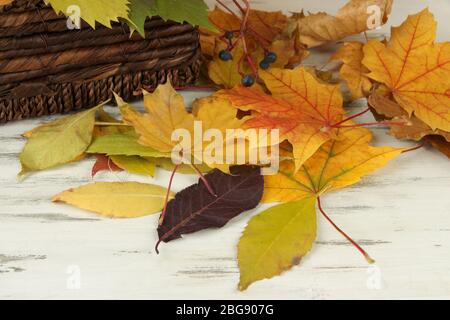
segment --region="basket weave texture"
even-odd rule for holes
[[[40,0],[16,0],[12,4],[0,7],[0,122],[5,122],[39,116],[67,112],[92,107],[113,97],[113,91],[126,100],[131,100],[143,90],[151,91],[169,79],[175,87],[182,87],[194,84],[200,73],[201,56],[198,30],[190,25],[164,21],[157,17],[147,20],[145,25],[146,35],[145,39],[136,33],[131,34],[129,28],[125,24],[113,23],[111,29],[98,25],[95,30],[82,21],[80,30],[69,30],[67,26],[67,17],[57,14]]]

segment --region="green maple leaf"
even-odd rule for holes
[[[117,22],[119,17],[128,17],[130,0],[47,0],[47,3],[50,3],[56,12],[63,12],[64,14],[68,14],[68,9],[73,8],[73,6],[79,7],[81,18],[94,28],[96,21],[108,27],[111,27],[111,21]]]

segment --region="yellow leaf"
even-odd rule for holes
[[[391,11],[393,0],[350,0],[346,5],[339,10],[335,17],[322,12],[321,13],[313,14],[307,16],[299,15],[298,22],[298,29],[299,27],[298,38],[299,42],[310,48],[322,45],[324,43],[337,41],[343,39],[348,36],[361,33],[370,29],[372,24],[380,23],[380,25],[373,25],[374,29],[380,26],[386,22]]]
[[[212,96],[196,100],[193,106],[193,111],[196,121],[201,121],[202,125],[202,132],[205,133],[212,130],[220,133],[223,138],[221,145],[221,148],[215,148],[216,142],[218,147],[219,145],[215,138],[210,141],[200,141],[202,151],[208,150],[209,146],[214,146],[211,159],[203,157],[203,163],[212,168],[217,168],[225,172],[229,172],[229,165],[238,164],[234,163],[227,164],[226,151],[227,139],[226,141],[227,130],[240,129],[245,121],[236,118],[237,111],[228,100],[214,96]],[[200,145],[193,141],[193,147],[192,151],[195,158],[196,157],[195,152],[196,146],[200,148]],[[215,161],[216,157],[223,160]]]
[[[187,112],[185,108],[183,97],[177,93],[169,82],[167,84],[158,86],[154,93],[144,93],[144,105],[146,110],[146,114],[141,114],[122,101],[118,100],[124,120],[128,124],[133,125],[136,131],[139,135],[139,143],[164,153],[171,152],[177,143],[172,141],[172,134],[174,130],[184,128],[192,132],[194,121],[193,115]]]
[[[95,118],[95,114],[99,106],[92,109],[72,115],[61,118],[57,120],[40,126],[26,134],[29,138],[20,156],[20,160],[22,165],[22,171],[21,175],[31,171],[37,171],[51,168],[74,161],[80,158],[91,142],[94,128]]]
[[[224,137],[227,129],[236,129],[241,127],[245,121],[236,117],[237,111],[228,100],[214,96],[204,98],[194,101],[193,112],[196,121],[201,121],[203,125],[203,132],[212,129],[220,130]]]
[[[151,148],[138,143],[138,138],[134,132],[123,133],[115,133],[106,135],[102,135],[93,140],[86,152],[90,154],[122,155],[127,156],[156,157],[170,157],[170,154],[166,153],[162,153]]]
[[[101,123],[105,123],[118,124],[116,125],[96,125],[94,129],[94,138],[107,135],[116,134],[126,134],[131,133],[134,131],[132,127],[128,126],[124,126],[121,122],[112,116],[107,113],[103,108],[99,108],[97,115],[97,121]]]
[[[283,162],[277,175],[265,177],[265,187],[264,202],[293,201],[313,196],[317,197],[325,192],[342,188],[352,185],[360,181],[362,177],[383,167],[391,160],[399,156],[403,150],[389,147],[373,147],[368,144],[372,139],[371,131],[360,128],[353,128],[351,129],[340,129],[337,139],[330,141],[321,147],[301,168],[298,172],[294,174],[293,165],[289,162]]]
[[[395,100],[410,116],[414,114],[434,130],[439,129],[450,132],[450,42],[439,44],[434,43],[436,35],[436,22],[432,14],[427,9],[410,17],[399,27],[392,29],[392,37],[386,45],[376,40],[371,40],[365,47],[363,64],[370,70],[369,77],[385,85],[392,93]]]
[[[109,157],[118,167],[130,173],[144,175],[153,177],[155,173],[156,165],[152,162],[144,158],[137,156],[131,156],[113,155]]]
[[[311,197],[298,201],[279,205],[271,208],[253,217],[248,224],[238,244],[238,260],[240,271],[240,277],[239,290],[245,290],[253,283],[259,280],[271,278],[287,270],[300,263],[301,259],[310,251],[316,238],[316,212],[315,208],[316,202],[315,198]]]
[[[167,190],[159,186],[134,182],[124,182],[116,183],[102,182],[82,186],[78,188],[68,190],[59,194],[53,198],[53,202],[63,202],[72,205],[76,207],[94,212],[104,216],[116,218],[134,218],[157,213],[161,211],[164,205]]]
[[[366,74],[370,71],[362,64],[362,61],[364,56],[363,49],[364,44],[357,42],[350,42],[345,44],[332,56],[331,60],[343,60],[343,65],[340,71],[341,78],[346,81],[351,94],[352,94],[353,99],[357,99],[368,96],[369,93],[372,87],[372,83]]]
[[[129,123],[134,126],[139,136],[139,143],[165,153],[170,157],[171,153],[180,141],[172,141],[172,132],[177,129],[184,129],[191,134],[190,152],[193,160],[201,161],[212,168],[217,168],[225,172],[229,172],[229,165],[234,164],[226,158],[226,142],[227,130],[237,129],[241,127],[244,121],[237,118],[237,111],[228,100],[217,97],[209,97],[197,100],[194,104],[192,113],[187,113],[182,97],[174,91],[170,84],[159,87],[153,94],[145,94],[144,103],[148,113],[140,114],[117,97],[125,122]],[[194,135],[195,125],[199,127],[197,136]],[[217,132],[222,140],[216,141]],[[210,133],[209,139],[204,137]],[[97,140],[105,140],[104,136]],[[185,154],[189,150],[183,150]],[[94,150],[102,149],[98,147]],[[109,152],[100,152],[105,153],[112,154]],[[127,147],[123,146],[121,150]]]

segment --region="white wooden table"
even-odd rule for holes
[[[299,266],[279,277],[253,285],[244,293],[237,292],[238,272],[236,260],[236,244],[249,218],[263,208],[242,215],[220,230],[201,232],[161,246],[162,253],[157,257],[153,249],[157,236],[156,232],[157,216],[131,220],[109,220],[67,206],[50,203],[51,196],[63,190],[91,182],[90,171],[93,161],[89,160],[31,176],[22,183],[17,182],[16,175],[19,170],[18,155],[25,142],[20,134],[51,118],[12,123],[0,127],[0,298],[17,299],[21,298],[130,299],[245,299],[450,298],[450,159],[430,149],[423,149],[403,156],[356,186],[328,195],[323,199],[327,210],[339,224],[364,246],[377,261],[376,267],[369,267],[361,257],[326,221],[320,220],[318,241],[313,251]],[[439,22],[439,39],[450,39],[450,3],[446,0],[397,0],[390,23],[399,24],[410,13],[414,13],[427,6],[435,13]],[[280,8],[293,11],[303,8],[313,11],[324,9],[334,13],[344,1],[266,1],[254,1],[258,7],[275,10]],[[100,174],[94,181],[112,181],[135,180],[166,185],[169,174],[160,171],[154,180],[129,175],[108,173]],[[395,141],[382,129],[376,129],[374,142],[379,145],[409,146],[413,144]],[[196,176],[180,176],[176,178],[175,191],[196,182]],[[185,94],[190,100],[198,94]],[[315,59],[323,59],[323,51]]]

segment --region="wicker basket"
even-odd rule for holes
[[[83,23],[80,30],[68,30],[66,17],[57,14],[40,0],[16,0],[10,5],[0,7],[0,122],[2,122],[65,112],[91,107],[112,98],[114,91],[126,100],[130,100],[141,92],[141,88],[151,92],[157,85],[170,79],[174,86],[181,87],[194,84],[199,75],[201,60],[198,30],[190,25],[166,22],[156,17],[148,20],[145,25],[146,39],[135,33],[130,37],[130,30],[126,25],[115,23],[111,29],[99,25],[95,30]]]

